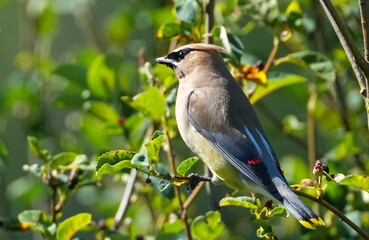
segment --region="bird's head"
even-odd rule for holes
[[[175,71],[177,77],[180,79],[182,78],[195,69],[200,66],[206,66],[210,64],[219,64],[224,63],[221,57],[217,52],[227,52],[226,50],[213,44],[208,44],[201,43],[197,44],[191,44],[183,46],[174,50],[166,56],[155,59],[157,63],[166,65],[171,68]]]

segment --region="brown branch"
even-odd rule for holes
[[[213,43],[213,39],[210,35],[211,32],[214,25],[214,6],[215,0],[205,0],[205,43]]]
[[[309,169],[313,169],[316,159],[316,148],[315,129],[315,120],[314,113],[316,105],[317,97],[317,95],[316,90],[314,85],[310,85],[309,88],[309,97],[307,105],[307,139],[308,161]]]
[[[359,4],[361,17],[362,30],[363,34],[364,48],[364,55],[367,62],[369,62],[369,2],[366,0],[359,0]]]
[[[193,191],[186,200],[184,204],[183,205],[183,206],[186,210],[191,205],[206,183],[207,182],[200,182],[199,184]]]
[[[267,72],[269,69],[277,53],[279,48],[280,41],[276,36],[273,41],[273,47],[272,51],[271,51],[269,56],[262,71]]]
[[[317,198],[313,196],[306,193],[295,190],[293,190],[296,194],[309,199],[323,206],[332,212],[336,215],[343,221],[345,222],[360,235],[365,239],[369,239],[369,235],[366,233],[359,227],[348,218],[343,213],[327,202],[320,198]]]
[[[187,219],[186,209],[184,208],[179,189],[179,187],[175,185],[173,185],[174,191],[179,203],[180,217],[184,224],[184,230],[187,240],[192,240],[192,238],[189,225]],[[175,165],[171,142],[169,137],[168,134],[168,128],[167,121],[166,117],[164,117],[163,124],[164,129],[167,142],[167,148],[163,148],[167,154],[170,170],[173,173],[175,173]]]
[[[368,92],[369,64],[363,57],[356,46],[354,41],[345,26],[343,21],[340,17],[332,4],[330,0],[319,0],[332,26],[335,31],[338,38],[350,62],[358,82],[360,87],[360,92],[363,97],[365,102],[365,106],[367,114],[367,124],[369,130],[369,105]]]
[[[331,0],[319,0],[331,24],[337,35],[346,54],[347,55],[355,74],[361,89],[359,93],[366,93],[366,80],[363,74],[364,73],[366,77],[369,77],[369,65],[362,56],[359,51],[355,44],[355,43],[337,12],[330,1]]]
[[[114,218],[115,223],[112,227],[112,229],[117,230],[121,224],[123,220],[126,211],[129,204],[130,197],[132,193],[137,175],[137,170],[135,169],[131,169],[130,175],[124,191],[122,197],[119,207],[116,214]],[[141,147],[140,152],[144,152],[144,144],[154,132],[154,128],[152,123],[151,123],[146,131],[145,137]]]

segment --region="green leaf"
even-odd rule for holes
[[[136,110],[140,112],[147,117],[159,122],[164,115],[165,111],[165,98],[158,88],[154,87],[150,87],[148,90],[140,94],[135,96],[132,100],[130,98],[126,97],[122,97],[122,100]]]
[[[298,52],[289,54],[284,57],[275,60],[274,65],[278,65],[282,63],[289,62],[310,70],[318,80],[322,80],[328,82],[334,82],[336,75],[335,70],[332,61],[328,57],[321,53],[312,51],[302,51]]]
[[[337,183],[341,185],[344,185],[352,187],[363,190],[369,192],[369,177],[361,175],[355,174],[344,176],[341,174],[337,177],[334,178]]]
[[[174,189],[172,184],[167,185],[165,182],[161,182],[160,185],[159,183],[161,180],[161,178],[160,178],[152,176],[150,178],[152,181],[152,186],[155,190],[158,193],[163,196],[167,199],[171,199],[174,198]],[[169,168],[165,165],[160,163],[156,166],[158,166],[158,171],[161,173],[167,173],[169,172]],[[161,189],[159,189],[159,185],[161,186]]]
[[[116,77],[119,66],[122,60],[119,56],[115,55],[109,55],[107,56],[101,55],[96,57],[92,63],[88,71],[87,80],[87,84],[91,92],[95,95],[100,98],[108,98],[113,95],[116,87]]]
[[[50,163],[50,168],[52,169],[56,169],[57,167],[61,165],[65,165],[74,161],[77,156],[77,154],[72,152],[62,152],[64,153],[60,153],[54,156],[53,157]]]
[[[159,29],[155,35],[155,37],[159,39],[164,38],[171,38],[178,35],[184,34],[184,32],[180,24],[174,23],[170,22],[172,23],[168,23],[161,25]]]
[[[85,88],[87,87],[86,82],[87,75],[87,71],[86,67],[80,64],[65,64],[57,67],[57,68],[54,72],[54,74],[60,76],[81,87]]]
[[[48,162],[50,159],[51,161],[52,156],[48,150],[42,148],[37,138],[33,136],[28,136],[27,138],[29,146],[33,154],[40,159],[46,162]]]
[[[80,213],[65,220],[58,226],[56,237],[57,235],[57,240],[67,240],[71,239],[72,236],[82,228],[87,225],[90,224],[91,220],[91,214],[87,213]]]
[[[187,159],[182,162],[181,163],[177,168],[177,173],[180,175],[185,176],[188,170],[192,168],[191,167],[200,159],[196,157],[192,157]]]
[[[167,189],[171,184],[171,182],[169,180],[165,179],[160,179],[158,183],[158,190],[161,192]]]
[[[18,215],[18,220],[22,223],[27,225],[38,230],[44,235],[45,231],[52,223],[51,219],[46,215],[46,213],[40,210],[25,210]]]
[[[175,234],[179,233],[179,232],[184,230],[184,225],[182,220],[178,219],[171,223],[165,223],[160,231],[163,233],[168,234]]]
[[[208,211],[205,216],[199,216],[194,219],[191,225],[191,233],[192,231],[194,237],[198,239],[202,239],[213,240],[218,239],[226,233],[226,228],[224,224],[221,220],[221,216],[219,212],[217,211]]]
[[[227,197],[220,200],[219,206],[223,207],[224,206],[239,206],[247,208],[254,209],[260,208],[260,202],[254,199],[254,198],[242,196],[243,197]]]
[[[127,168],[136,168],[131,163],[132,158],[135,156],[135,152],[130,152],[123,150],[115,150],[117,151],[112,151],[105,153],[98,158],[96,168],[96,174],[99,178],[100,177],[105,174],[112,173],[116,173],[121,171],[122,169]]]
[[[284,87],[295,84],[300,83],[306,82],[306,78],[305,78],[301,76],[292,74],[277,72],[271,72],[269,73],[268,74],[268,82],[266,86],[260,85],[259,84],[255,91],[250,97],[250,101],[253,105],[254,104],[259,100],[272,92]]]
[[[195,0],[179,0],[175,5],[176,16],[181,20],[187,22],[192,23],[194,20],[196,15],[196,11],[198,7],[197,1]]]
[[[7,164],[7,162],[5,158],[8,156],[8,152],[6,147],[3,141],[1,139],[0,142],[0,160],[2,160],[4,164],[8,165]]]
[[[131,164],[136,167],[143,167],[147,166],[146,167],[150,166],[150,164],[148,160],[145,155],[141,153],[136,153],[138,154],[135,154],[131,161]]]
[[[159,154],[164,136],[160,131],[156,131],[150,139],[145,145],[146,152],[149,160],[150,164],[158,164],[159,160]]]
[[[273,210],[269,212],[268,217],[271,218],[276,216],[280,216],[287,217],[287,212],[285,208],[281,207],[274,207],[276,208],[272,209]]]

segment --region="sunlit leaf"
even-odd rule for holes
[[[176,2],[175,6],[176,16],[181,20],[186,22],[190,22],[190,23],[194,21],[196,14],[196,12],[198,5],[196,0],[180,0]]]
[[[33,136],[27,136],[28,144],[33,154],[37,157],[46,162],[50,160],[52,156],[51,155],[49,151],[41,147],[41,146],[37,138]]]
[[[361,175],[355,174],[345,176],[342,178],[343,175],[341,173],[340,177],[336,176],[334,179],[337,183],[341,185],[345,185],[359,189],[369,192],[369,177]]]
[[[105,174],[112,173],[117,173],[121,171],[122,169],[127,168],[136,168],[131,163],[132,158],[135,156],[135,152],[130,152],[123,150],[115,150],[117,151],[112,151],[105,153],[98,158],[96,168],[96,175],[100,177]]]
[[[171,22],[172,23],[168,23],[161,25],[159,29],[155,35],[155,37],[159,39],[164,38],[170,38],[184,33],[184,32],[182,28],[179,24]]]
[[[274,64],[277,65],[287,62],[295,64],[299,66],[307,69],[311,71],[318,80],[322,80],[324,81],[331,82],[335,80],[335,69],[332,62],[328,57],[321,53],[308,50],[307,51],[303,51],[289,54],[284,57],[275,60]]]
[[[145,143],[145,147],[149,162],[152,164],[154,164],[152,163],[158,164],[159,160],[159,154],[162,144],[163,138],[164,140],[164,135],[160,131],[156,131],[147,143]]]
[[[161,192],[165,190],[170,186],[171,182],[169,180],[165,179],[160,179],[158,183],[158,188],[160,192],[161,190]]]
[[[255,199],[254,198],[242,196],[243,197],[226,197],[220,200],[222,201],[219,202],[219,206],[223,207],[224,206],[239,206],[247,208],[254,209],[260,208],[260,202],[259,202]]]
[[[159,121],[164,116],[165,110],[165,98],[158,88],[154,87],[150,87],[148,90],[136,96],[131,100],[130,98],[126,97],[122,97],[122,100],[138,111],[140,112],[147,117],[148,117],[154,120]]]
[[[44,211],[38,210],[25,210],[18,215],[18,218],[21,223],[31,227],[38,230],[41,234],[46,235],[50,235],[50,233],[47,233],[47,229],[53,224],[49,216],[46,215]]]
[[[226,233],[226,228],[224,224],[221,220],[221,216],[219,212],[217,211],[208,211],[205,216],[199,216],[194,219],[191,225],[191,232],[193,233],[194,237],[198,239],[202,239],[213,240],[218,239]]]
[[[177,168],[177,173],[180,175],[185,176],[188,171],[189,170],[190,170],[193,165],[200,159],[196,157],[191,157],[193,158],[189,158],[181,162],[181,163]]]
[[[273,217],[278,216],[287,217],[287,212],[285,208],[283,207],[276,207],[270,211],[268,215],[268,217],[272,218]]]
[[[176,234],[180,232],[181,231],[183,231],[184,227],[183,221],[179,219],[178,219],[171,223],[165,223],[160,231],[159,235],[160,234]],[[161,239],[160,237],[159,239]]]
[[[57,233],[56,235],[58,240],[67,240],[71,239],[72,236],[82,228],[87,225],[90,224],[91,220],[91,214],[87,213],[80,213],[65,220],[58,226]]]
[[[138,154],[135,154],[131,161],[131,164],[137,167],[140,167],[149,166],[150,164],[148,160],[145,155],[141,153],[136,153]]]
[[[299,83],[302,83],[306,81],[304,77],[297,75],[285,73],[275,72],[271,72],[269,73],[268,74],[268,83],[266,86],[260,85],[256,88],[255,92],[250,96],[250,101],[253,105],[254,104],[259,100],[265,96],[283,87]]]

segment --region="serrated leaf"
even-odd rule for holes
[[[39,143],[38,138],[37,138],[33,136],[28,136],[27,138],[29,146],[33,154],[40,159],[46,162],[47,162],[52,159],[50,158],[52,157],[49,151],[41,147],[41,146]]]
[[[284,87],[295,84],[300,83],[306,82],[306,78],[305,78],[301,76],[292,74],[277,72],[271,72],[269,73],[268,74],[268,83],[266,86],[260,85],[256,88],[255,92],[251,95],[249,99],[252,104],[254,104],[259,100],[265,96],[283,87]]]
[[[188,170],[190,170],[193,165],[200,159],[196,157],[191,157],[193,158],[189,158],[181,162],[181,163],[177,168],[177,173],[180,175],[185,176]]]
[[[121,171],[122,169],[127,168],[136,168],[131,163],[132,158],[135,156],[135,152],[130,152],[123,150],[115,150],[117,151],[112,151],[105,153],[98,158],[96,168],[96,174],[99,178],[100,177],[105,174],[112,173],[116,173]]]
[[[141,153],[136,153],[138,154],[135,154],[131,161],[131,164],[136,167],[140,167],[149,166],[150,164],[148,160],[145,155]]]
[[[359,189],[369,192],[369,177],[361,175],[356,174],[348,175],[344,177],[341,177],[344,175],[340,174],[335,176],[334,179],[337,183],[341,185],[345,185]]]
[[[332,61],[328,57],[321,53],[312,51],[302,51],[298,52],[289,54],[284,57],[275,60],[274,65],[278,65],[285,62],[289,62],[310,70],[318,80],[322,80],[328,82],[334,82],[336,75],[335,70]]]
[[[175,5],[176,16],[181,20],[186,22],[191,23],[194,21],[196,15],[196,11],[198,7],[197,1],[195,0],[179,0]]]
[[[165,111],[165,98],[158,88],[154,87],[150,87],[148,90],[140,94],[135,96],[132,100],[130,98],[126,97],[122,97],[122,100],[136,110],[140,112],[147,117],[159,122],[164,115]]]
[[[145,147],[149,162],[152,164],[158,164],[159,160],[159,154],[164,136],[160,131],[156,131],[152,136],[149,141],[145,145]]]
[[[57,230],[56,237],[57,235],[57,240],[67,240],[71,239],[72,236],[82,228],[87,225],[90,224],[91,220],[91,214],[87,213],[80,213],[65,220],[61,223],[60,224]]]
[[[207,212],[205,216],[199,216],[194,219],[191,225],[191,233],[192,231],[194,237],[198,239],[202,239],[213,240],[218,239],[225,234],[226,230],[226,228],[224,224],[221,220],[220,212],[216,211],[209,211],[211,212]]]
[[[242,196],[244,197],[227,197],[220,200],[219,206],[239,206],[247,208],[254,209],[260,208],[260,203],[257,202],[254,198],[248,197]]]
[[[162,192],[168,188],[170,186],[171,182],[169,180],[165,179],[160,179],[158,183],[158,189],[161,193]]]
[[[159,39],[166,38],[171,38],[175,36],[183,34],[184,32],[181,26],[177,23],[174,23],[170,22],[172,23],[168,23],[161,25],[159,29],[155,35],[155,37]]]

